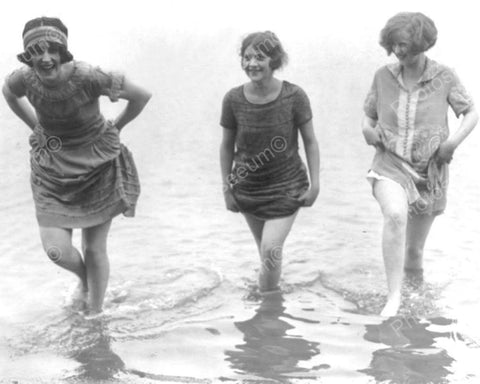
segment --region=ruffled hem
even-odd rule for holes
[[[74,217],[58,214],[54,214],[47,212],[37,211],[36,214],[38,224],[42,227],[50,227],[74,229],[77,228],[88,228],[102,224],[112,219],[122,213],[127,217],[133,217],[135,214],[127,214],[127,210],[131,212],[131,208],[125,205],[124,201],[120,201],[115,204],[98,213],[80,217]]]
[[[137,171],[131,152],[122,144],[120,155],[96,172],[89,185],[82,186],[82,193],[68,193],[62,188],[56,191],[47,190],[44,185],[35,183],[34,175],[32,173],[32,189],[36,210],[37,219],[40,226],[50,226],[64,228],[83,228],[98,225],[122,213],[128,217],[134,217],[136,204],[140,193],[140,185]]]

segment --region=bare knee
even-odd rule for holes
[[[49,246],[45,246],[45,251],[50,260],[54,262],[55,263],[60,263],[67,253],[71,251],[70,247],[66,246],[58,245],[47,245]]]
[[[267,246],[262,244],[261,248],[262,260],[262,266],[264,270],[272,271],[277,269],[281,267],[282,257],[282,251],[283,247],[278,245],[271,245]]]
[[[44,227],[40,227],[40,235],[44,251],[45,251],[50,260],[51,260],[55,263],[60,263],[65,260],[68,260],[71,254],[73,249],[71,241],[71,231],[67,229],[55,228]]]
[[[107,255],[106,248],[104,247],[100,247],[88,245],[87,245],[82,246],[84,254],[85,260],[87,260],[95,262],[101,262],[105,260],[107,260]]]
[[[385,225],[387,226],[393,230],[400,230],[406,228],[407,222],[407,212],[403,212],[402,210],[389,210],[391,211],[384,212],[384,217]]]

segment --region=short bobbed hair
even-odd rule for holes
[[[60,63],[63,64],[69,62],[73,60],[73,55],[69,52],[65,46],[54,42],[47,41],[48,48],[44,44],[42,49],[48,49],[54,51],[59,53],[60,59]],[[17,59],[21,62],[31,67],[33,67],[32,55],[35,51],[35,53],[39,53],[37,47],[30,47],[32,48],[18,55],[17,54]]]
[[[245,37],[242,42],[240,52],[240,56],[242,59],[248,47],[252,46],[256,50],[261,52],[270,58],[270,67],[273,71],[279,69],[286,65],[288,61],[288,56],[283,48],[281,43],[277,36],[272,31],[267,31],[263,32],[254,32]]]
[[[435,45],[437,38],[437,29],[433,21],[422,13],[418,12],[403,12],[397,14],[388,20],[385,26],[380,33],[380,45],[386,50],[389,56],[393,51],[393,46],[395,37],[398,32],[404,31],[409,34],[412,46],[411,50],[415,55],[426,51]]]

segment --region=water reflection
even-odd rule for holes
[[[298,367],[300,361],[309,361],[314,355],[320,354],[319,343],[308,341],[291,333],[287,335],[287,333],[295,328],[284,319],[293,317],[285,313],[284,300],[280,292],[264,297],[254,317],[246,321],[235,322],[235,326],[244,334],[244,344],[236,345],[236,349],[224,352],[227,356],[226,360],[230,362],[231,366],[237,373],[257,375],[264,378],[275,379],[282,379],[282,375],[287,374],[290,378],[301,372],[309,372],[310,369]]]
[[[85,382],[111,379],[119,372],[124,370],[125,365],[121,358],[113,352],[111,347],[112,339],[109,334],[107,318],[86,319],[82,316],[78,316],[72,324],[72,330],[70,338],[72,349],[70,353],[70,357],[80,363],[73,380],[80,382]]]
[[[432,327],[439,328],[452,325],[452,321],[444,318],[437,318],[426,321],[421,321],[413,317],[395,317],[387,320],[378,325],[366,325],[366,332],[363,339],[371,342],[385,344],[386,348],[379,349],[374,352],[369,368],[360,371],[372,376],[379,382],[410,384],[444,383],[448,382],[447,376],[451,374],[450,368],[454,360],[444,349],[436,346],[436,338],[452,338],[452,331],[438,332],[427,329]]]

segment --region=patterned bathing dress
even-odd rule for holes
[[[140,191],[140,186],[137,172],[131,153],[119,140],[119,130],[110,122],[105,120],[99,110],[99,96],[108,95],[112,101],[116,102],[123,85],[123,75],[105,72],[84,62],[73,62],[74,68],[69,78],[59,87],[48,87],[41,82],[32,68],[26,66],[13,72],[6,81],[11,91],[18,97],[26,96],[36,112],[39,122],[30,137],[31,186],[39,225],[44,227],[83,228],[99,225],[121,213],[127,216],[133,216]]]
[[[225,128],[236,131],[234,167],[229,179],[234,198],[241,212],[250,214],[260,219],[271,219],[289,216],[296,212],[301,205],[298,198],[310,187],[305,166],[298,152],[298,128],[312,119],[312,114],[308,97],[302,89],[296,85],[283,81],[281,92],[276,99],[265,104],[253,104],[245,98],[243,86],[233,88],[224,97],[220,124]]]
[[[435,156],[436,152],[441,143],[449,137],[448,116],[448,108],[452,108],[457,117],[466,112],[473,106],[473,102],[453,70],[427,58],[423,74],[413,89],[406,89],[402,79],[402,68],[399,63],[384,66],[376,72],[372,86],[365,100],[364,109],[366,115],[377,121],[377,129],[382,137],[385,150],[377,150],[370,170],[367,176],[371,181],[387,178],[396,182],[403,186],[406,192],[410,206],[410,212],[417,214],[441,214],[446,206],[446,197],[448,182],[448,164],[438,165]]]

